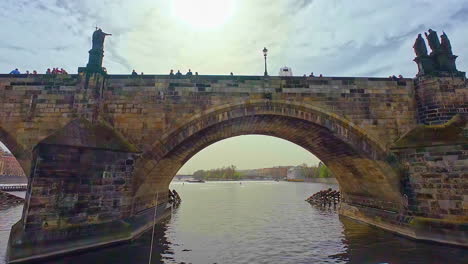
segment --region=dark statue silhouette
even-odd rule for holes
[[[100,28],[96,28],[92,36],[92,48],[89,52],[89,59],[86,68],[80,68],[79,71],[85,71],[88,73],[97,73],[106,74],[105,70],[102,66],[104,54],[104,41],[106,36],[111,36],[111,34],[105,33]]]
[[[428,43],[432,51],[432,52],[436,52],[440,47],[439,37],[437,36],[437,32],[431,29],[428,30],[429,34],[425,33],[426,37],[428,41]]]
[[[445,32],[441,36],[441,50],[446,53],[452,55],[453,55],[451,44],[449,39]]]
[[[104,41],[106,36],[110,36],[113,34],[108,34],[103,32],[102,29],[98,28],[93,34],[92,39],[92,49],[103,49],[104,45]]]
[[[421,34],[418,34],[418,36],[413,47],[417,57],[426,56],[428,55],[428,53],[426,45],[424,39],[423,39]]]
[[[446,76],[446,77],[455,76],[464,76],[464,73],[457,70],[455,61],[456,61],[457,56],[453,55],[451,44],[449,39],[445,31],[439,38],[436,31],[429,29],[427,34],[425,33],[426,38],[431,49],[431,53],[428,56],[428,52],[425,41],[420,33],[413,46],[416,57],[414,60],[418,65],[419,71],[417,76],[423,76],[428,75],[441,77]]]

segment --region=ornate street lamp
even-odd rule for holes
[[[267,67],[267,57],[268,49],[265,47],[263,50],[264,57],[265,63],[265,69],[264,76],[268,76]]]

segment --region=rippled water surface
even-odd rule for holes
[[[467,263],[468,250],[459,248],[412,241],[372,227],[338,216],[334,209],[319,209],[311,206],[303,200],[313,193],[329,187],[329,185],[304,183],[270,182],[210,182],[206,183],[174,183],[170,186],[178,191],[183,201],[181,205],[173,214],[172,218],[159,225],[155,233],[155,245],[153,249],[153,263],[197,263],[201,264],[218,263],[344,263],[367,264],[387,263],[396,264],[449,264]],[[80,263],[148,263],[151,235],[147,233],[133,243],[42,262],[51,264]],[[21,206],[0,212],[0,258],[4,255],[8,234],[6,230],[21,216]]]

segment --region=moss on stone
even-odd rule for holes
[[[444,124],[440,125],[420,125],[408,132],[395,142],[392,148],[406,148],[411,147],[418,148],[428,146],[452,144],[468,144],[468,138],[462,133],[467,123],[466,116],[456,115],[451,120]]]
[[[417,227],[437,226],[442,225],[446,226],[453,225],[455,226],[466,225],[466,218],[461,219],[441,219],[422,217],[414,217],[409,223],[410,226]]]

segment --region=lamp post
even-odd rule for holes
[[[267,57],[268,49],[265,47],[263,50],[265,65],[265,69],[264,76],[268,76],[267,67]]]

